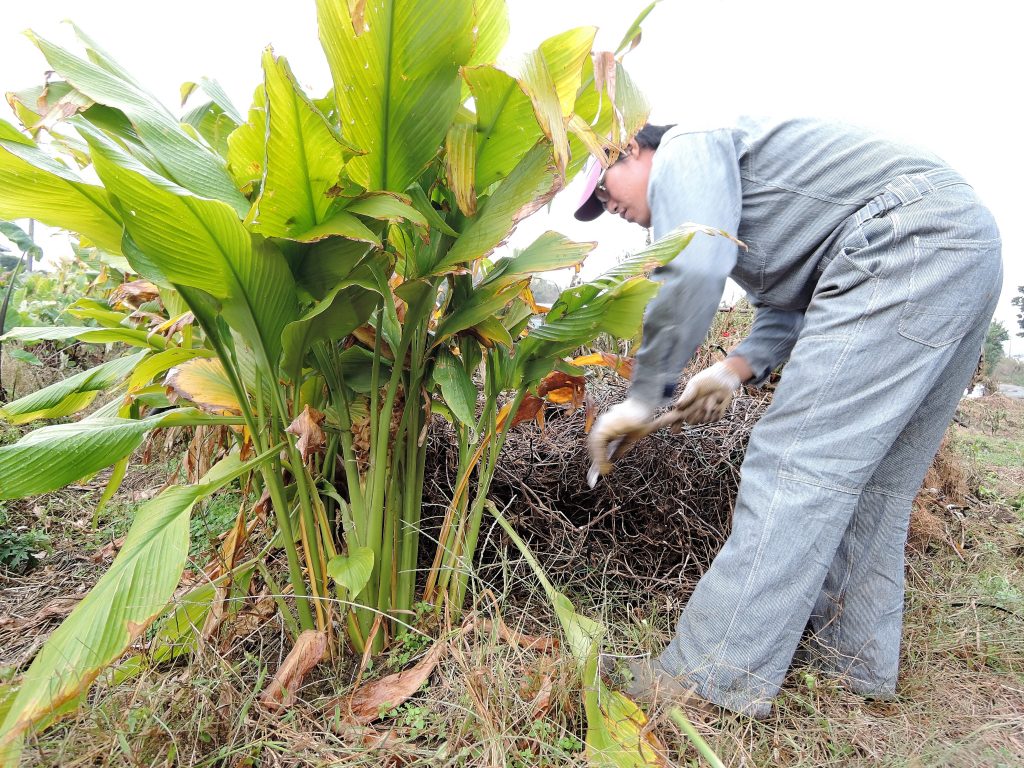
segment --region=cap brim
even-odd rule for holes
[[[574,215],[577,220],[584,221],[592,221],[604,213],[604,204],[595,196],[595,190],[603,170],[602,164],[594,160],[586,178],[586,185]]]

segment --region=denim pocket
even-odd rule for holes
[[[972,326],[973,316],[969,313],[952,313],[946,307],[935,307],[913,302],[907,302],[902,311],[899,322],[899,333],[905,338],[936,348],[948,345],[963,338]]]
[[[999,240],[949,240],[937,241],[913,237],[914,256],[911,277],[912,290],[901,312],[898,325],[899,334],[905,338],[935,348],[944,347],[962,339],[978,321],[980,315],[988,304],[993,291],[998,291],[1000,273]]]

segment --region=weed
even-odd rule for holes
[[[200,559],[200,555],[216,545],[219,536],[229,529],[236,519],[241,499],[239,493],[227,492],[214,495],[204,505],[198,505],[190,522],[190,554],[193,559]]]
[[[432,638],[427,635],[414,632],[407,632],[396,639],[389,654],[388,666],[401,669],[406,667],[430,645]]]
[[[9,525],[8,514],[4,506],[0,503],[0,568],[19,573],[26,571],[35,565],[40,553],[52,551],[50,538],[45,532],[24,525],[13,527]]]

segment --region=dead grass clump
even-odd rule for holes
[[[593,491],[587,488],[586,413],[549,407],[543,428],[533,423],[519,426],[508,436],[490,494],[532,547],[555,582],[569,585],[583,565],[644,589],[671,588],[690,585],[704,572],[728,535],[743,454],[753,425],[767,406],[768,396],[742,394],[735,399],[725,420],[712,424],[687,427],[677,436],[662,431],[640,442]],[[442,510],[451,493],[451,467],[455,465],[455,448],[450,431],[435,430],[428,466],[427,493],[433,509]],[[625,397],[627,383],[612,375],[588,383],[588,392],[596,403],[613,403]],[[483,577],[488,580],[486,565],[493,555],[482,549]],[[437,524],[427,514],[424,525]]]
[[[947,523],[953,512],[966,507],[972,484],[976,486],[976,479],[964,458],[955,448],[948,432],[943,439],[913,504],[906,545],[913,551],[924,552],[931,544],[948,540]]]

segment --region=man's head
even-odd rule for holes
[[[628,221],[646,227],[650,226],[651,215],[647,197],[647,190],[653,158],[664,133],[673,126],[658,126],[647,124],[626,147],[624,151],[613,164],[602,172],[601,164],[595,163],[590,172],[584,194],[575,214],[576,219],[583,221],[593,220],[606,210],[613,214],[618,214]]]

